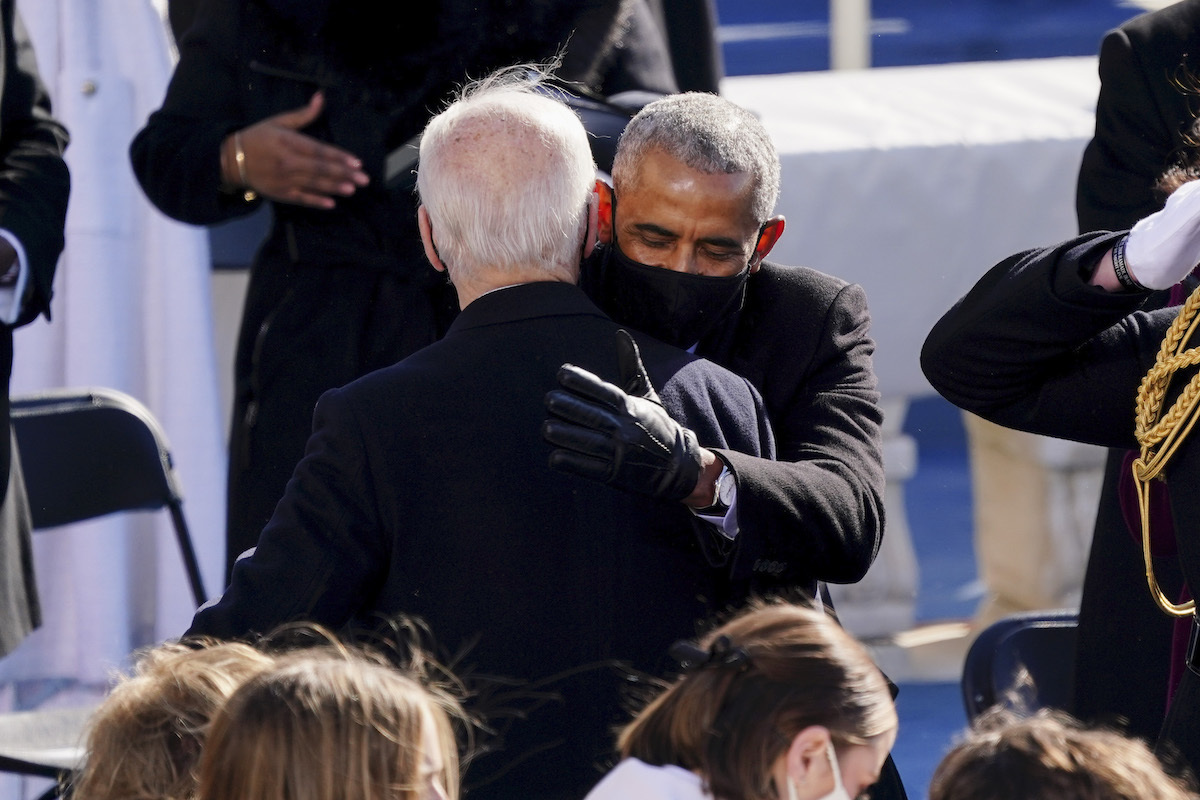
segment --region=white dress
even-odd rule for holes
[[[65,247],[55,279],[51,324],[42,318],[17,331],[11,390],[14,395],[60,386],[107,386],[129,393],[148,406],[167,432],[185,495],[184,507],[210,594],[222,589],[225,453],[210,306],[211,274],[206,230],[170,221],[154,209],[137,186],[127,154],[131,138],[161,101],[173,68],[170,39],[155,0],[19,0],[18,8],[28,28],[56,115],[68,128],[72,140],[65,156],[72,178]],[[33,551],[45,621],[0,667],[0,680],[59,679],[103,686],[131,648],[182,634],[195,612],[169,522],[160,513],[107,518],[35,534]]]
[[[674,765],[652,766],[634,758],[629,758],[622,761],[599,782],[584,800],[628,800],[644,798],[648,800],[713,800],[712,796],[705,790],[702,779],[693,772]]]

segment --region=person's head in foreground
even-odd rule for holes
[[[1060,712],[1044,710],[1024,719],[1008,711],[998,710],[982,716],[963,741],[952,748],[937,767],[931,781],[930,800],[1195,800],[1197,796],[1184,780],[1168,775],[1145,743],[1112,730],[1088,728]]]
[[[845,800],[858,795],[876,781],[897,734],[898,721],[887,682],[862,645],[825,614],[810,608],[783,603],[755,604],[705,637],[681,657],[686,671],[621,731],[618,743],[621,756],[656,766],[672,765],[699,775],[707,794],[722,800]]]
[[[457,747],[449,716],[457,711],[454,701],[395,668],[342,649],[329,648],[281,658],[279,665],[244,684],[214,719],[200,767],[198,797],[205,800],[451,800],[458,796]]]
[[[479,294],[499,286],[538,281],[578,282],[581,257],[590,252],[596,212],[595,168],[584,127],[576,114],[561,102],[538,91],[539,72],[531,66],[506,69],[466,88],[461,97],[430,121],[421,137],[418,188],[421,204],[417,217],[426,254],[434,268],[447,270],[464,307]]]
[[[242,683],[272,666],[275,659],[246,644],[203,642],[169,643],[141,652],[130,675],[122,678],[90,718],[86,746],[86,760],[74,784],[74,796],[94,800],[155,800],[194,797],[197,766],[210,720]]]

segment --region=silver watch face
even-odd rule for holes
[[[728,467],[724,467],[718,478],[716,489],[717,499],[719,503],[727,507],[731,505],[733,500],[736,486],[736,481],[735,477]]]

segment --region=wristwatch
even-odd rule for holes
[[[714,500],[713,504],[703,509],[699,509],[698,513],[713,515],[723,515],[731,506],[736,496],[736,477],[726,464],[722,468],[715,483]]]

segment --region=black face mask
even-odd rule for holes
[[[745,295],[745,286],[750,273],[749,263],[736,275],[721,277],[697,275],[639,263],[626,256],[614,240],[609,256],[606,280],[606,312],[617,322],[648,334],[662,341],[685,349],[696,344],[721,320],[741,309]]]

